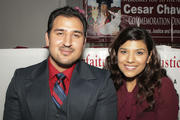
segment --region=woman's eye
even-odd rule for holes
[[[143,55],[144,53],[140,51],[139,51],[135,54],[139,55]]]
[[[122,54],[126,54],[128,52],[126,51],[121,50],[120,53]]]

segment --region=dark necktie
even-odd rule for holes
[[[58,79],[55,84],[53,89],[52,98],[57,107],[59,108],[62,106],[64,99],[65,101],[66,96],[65,91],[64,93],[65,87],[65,85],[63,79],[64,81],[65,75],[62,73],[58,73],[60,74],[56,74],[57,79]]]

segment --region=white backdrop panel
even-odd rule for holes
[[[15,69],[23,67],[26,67],[30,65],[38,63],[42,61],[47,58],[48,54],[48,50],[45,48],[36,48],[38,49],[32,48],[34,49],[0,49],[0,57],[1,55],[0,64],[0,74],[1,78],[0,83],[0,120],[2,120],[4,107],[5,96],[8,85],[14,73]],[[162,66],[166,69],[169,76],[173,81],[178,94],[180,94],[180,49],[174,49],[170,47],[166,46],[157,46],[158,51],[160,54],[162,61]],[[89,64],[95,66],[102,68],[104,65],[104,61],[107,55],[108,55],[108,51],[107,48],[86,48],[83,54],[83,60]]]

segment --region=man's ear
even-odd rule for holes
[[[84,40],[83,46],[85,49],[87,39],[85,37]]]
[[[46,46],[47,48],[49,45],[49,37],[47,31],[45,34]]]
[[[85,37],[84,40],[84,46],[86,43],[87,39]]]
[[[148,55],[147,64],[150,62],[152,54],[152,52],[151,50],[149,57]]]

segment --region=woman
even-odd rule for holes
[[[109,51],[109,55],[106,59],[106,68],[112,72],[112,78],[114,82],[115,86],[117,90],[118,102],[118,120],[177,120],[178,112],[178,97],[175,90],[172,82],[166,75],[166,71],[161,67],[160,62],[160,58],[155,47],[155,45],[148,32],[143,29],[136,27],[129,27],[121,32],[117,37],[110,47]]]

